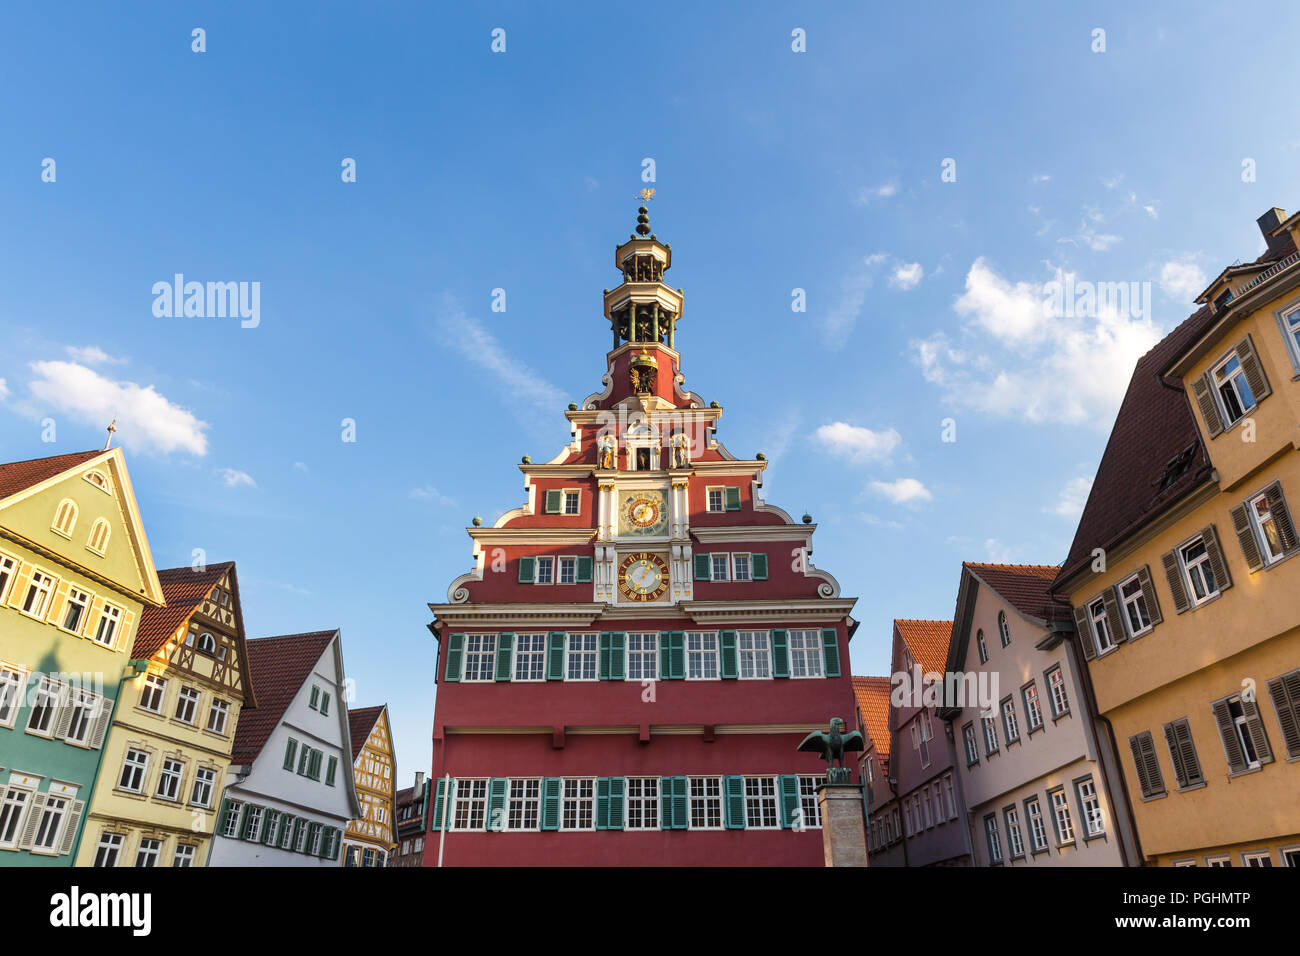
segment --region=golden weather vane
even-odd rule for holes
[[[653,200],[655,196],[655,188],[651,187],[652,188],[643,188],[640,192],[640,199],[644,202],[648,202]]]

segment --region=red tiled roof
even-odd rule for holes
[[[399,806],[409,805],[414,803],[414,787],[409,787],[397,791],[395,795],[395,806]]]
[[[141,617],[133,648],[133,658],[144,659],[152,657],[176,632],[234,564],[233,562],[210,564],[201,569],[186,567],[158,570],[158,575],[166,605],[156,608],[146,608]]]
[[[352,758],[355,763],[385,705],[379,705],[371,707],[355,709],[349,708],[349,725],[352,748]]]
[[[1060,566],[993,564],[962,562],[968,568],[1015,609],[1027,616],[1039,620],[1051,621],[1068,618],[1070,613],[1068,608],[1053,600],[1049,592],[1050,586],[1060,571]]]
[[[942,672],[945,668],[952,631],[953,621],[895,619],[894,624],[924,673]]]
[[[0,499],[13,495],[58,475],[104,453],[103,449],[73,453],[12,463],[0,464]]]
[[[889,715],[891,680],[887,677],[863,676],[854,675],[851,679],[858,708],[862,716],[866,733],[877,754],[887,758],[890,754],[891,740],[889,729]]]
[[[326,631],[247,640],[247,679],[251,679],[259,699],[255,710],[241,712],[232,749],[231,761],[235,764],[250,764],[255,760],[314,666],[338,632]]]

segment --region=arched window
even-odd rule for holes
[[[51,527],[55,532],[65,537],[70,537],[75,526],[78,515],[78,507],[74,501],[65,498],[59,504]]]
[[[983,630],[979,629],[976,638],[980,664],[987,663],[988,659],[988,655]]]
[[[108,479],[102,472],[96,470],[90,472],[84,476],[86,480],[104,492],[111,494],[110,485]]]
[[[1000,611],[998,620],[1001,643],[1004,648],[1010,645],[1011,638],[1005,612]]]
[[[102,556],[106,553],[110,535],[111,528],[107,520],[103,518],[99,518],[93,523],[86,546],[92,551]]]
[[[202,652],[209,654],[215,654],[217,646],[216,642],[212,634],[205,632],[199,635],[198,644],[198,649]]]

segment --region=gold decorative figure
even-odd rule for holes
[[[648,202],[654,200],[656,189],[652,187],[650,188],[643,188],[640,192],[640,199],[644,202]]]

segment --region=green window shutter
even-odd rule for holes
[[[660,777],[659,782],[660,810],[661,830],[669,830],[674,828],[672,792],[673,788],[673,778],[667,777]]]
[[[218,812],[217,821],[218,821],[215,833],[219,836],[223,834],[228,823],[231,812],[231,800],[228,798],[223,799]]]
[[[660,679],[671,679],[671,665],[670,661],[671,647],[671,632],[664,631],[660,632],[659,653],[659,659]],[[668,780],[672,778],[662,778]]]
[[[252,831],[253,822],[251,813],[255,805],[250,804],[246,804],[243,811],[239,831],[240,839],[248,840]]]
[[[300,751],[296,773],[303,776],[307,776],[311,752],[311,748],[305,744],[301,747]]]
[[[309,776],[314,780],[319,781],[321,773],[321,767],[323,756],[323,752],[313,750],[311,763],[309,769]]]
[[[317,709],[318,707],[319,696],[320,692],[319,687],[313,686],[310,694],[309,707],[312,709]]]
[[[1214,525],[1209,525],[1203,531],[1204,541],[1209,562],[1215,576],[1216,582],[1220,591],[1225,591],[1233,585],[1227,568]]]
[[[461,633],[449,635],[446,658],[445,681],[454,682],[461,680],[463,661],[463,649],[465,635]]]
[[[565,632],[548,632],[548,639],[547,670],[546,680],[564,680],[564,652]]]
[[[295,739],[289,738],[287,742],[283,769],[293,771],[295,759],[298,744]]]
[[[509,681],[512,676],[512,667],[513,633],[500,633],[497,638],[495,681]]]
[[[1266,493],[1268,504],[1285,553],[1289,553],[1295,549],[1300,542],[1297,537],[1296,529],[1288,507],[1282,492],[1280,484],[1274,484]]]
[[[737,511],[741,509],[741,488],[734,486],[728,486],[724,488],[725,510],[730,511]]]
[[[1263,559],[1254,530],[1251,524],[1244,505],[1239,505],[1230,509],[1230,515],[1242,550],[1247,562],[1248,568],[1251,572],[1259,570],[1263,565]]]
[[[841,677],[840,658],[838,640],[838,631],[834,628],[825,628],[821,631],[823,644],[825,677]]]
[[[322,696],[320,712],[323,715],[328,715],[329,711],[330,699],[331,699],[330,694],[326,693]]]
[[[446,779],[438,779],[436,787],[436,795],[433,801],[432,813],[430,823],[428,829],[435,831],[441,830],[443,820],[445,791]]]
[[[1193,390],[1196,402],[1209,433],[1208,437],[1212,439],[1223,431],[1223,423],[1214,396],[1209,372],[1192,381]]]
[[[598,831],[609,829],[610,809],[610,778],[598,778],[595,783],[596,800],[595,827]]]
[[[485,824],[485,828],[490,832],[503,832],[505,823],[505,804],[508,787],[508,778],[492,778],[489,783],[489,796]]]
[[[592,556],[578,556],[576,563],[576,583],[588,583],[592,582],[593,562]]]
[[[775,629],[770,632],[770,639],[773,667],[773,676],[779,678],[788,678],[790,674],[789,665],[788,640],[788,632],[784,629]]]
[[[519,562],[518,579],[519,583],[533,583],[535,578],[536,557],[520,557]]]
[[[681,631],[673,631],[670,636],[670,678],[675,679],[685,679],[685,633]]]
[[[267,842],[271,821],[271,811],[267,808],[263,813],[259,831],[256,837],[256,841],[263,844]]]
[[[728,776],[723,779],[724,790],[725,829],[744,829],[746,824],[745,815],[744,780],[743,776]]]
[[[1300,669],[1268,681],[1267,686],[1273,703],[1285,746],[1290,758],[1300,757]]]
[[[779,787],[781,822],[782,828],[793,828],[795,819],[801,808],[798,778],[797,775],[782,775],[779,779]]]
[[[626,673],[625,665],[626,655],[626,634],[622,632],[612,632],[610,647],[610,679],[621,680],[625,679]]]
[[[549,490],[545,492],[545,513],[550,514],[556,514],[561,513],[563,501],[563,494],[562,490]]]
[[[1236,735],[1233,720],[1226,700],[1220,700],[1212,704],[1212,709],[1221,737],[1226,759],[1231,773],[1238,773],[1246,769],[1247,764],[1241,747]]]
[[[693,556],[694,566],[694,580],[699,581],[707,581],[711,579],[711,554],[696,554]]]
[[[751,553],[750,557],[751,573],[752,580],[757,581],[763,581],[768,579],[768,555],[765,553]]]
[[[598,640],[598,680],[610,680],[611,664],[611,632],[600,632]]]
[[[1074,607],[1074,616],[1079,643],[1086,660],[1093,660],[1096,655],[1095,641],[1092,633],[1087,611],[1085,606]]]
[[[688,829],[689,825],[688,798],[688,778],[684,777],[671,778],[672,782],[672,801],[673,829]]]
[[[731,630],[721,631],[719,636],[720,642],[720,674],[723,679],[733,679],[738,678],[737,633]]]
[[[626,782],[624,777],[616,777],[608,779],[609,789],[609,804],[608,829],[621,831],[624,827],[624,814]]]
[[[326,785],[331,787],[335,785],[335,780],[337,772],[338,762],[338,757],[331,756],[328,762],[326,774]]]
[[[1262,365],[1254,348],[1252,338],[1248,335],[1235,346],[1236,353],[1256,403],[1260,402],[1271,394],[1271,388],[1263,371]]]
[[[1173,550],[1162,554],[1162,563],[1174,603],[1176,612],[1180,614],[1188,610],[1190,606],[1178,558]]]
[[[540,829],[544,831],[553,831],[559,829],[562,782],[561,778],[544,778],[542,788],[542,807]]]
[[[1163,619],[1161,614],[1157,597],[1152,581],[1149,566],[1144,565],[1137,573],[1146,603],[1150,620],[1153,626],[1162,623]]]

